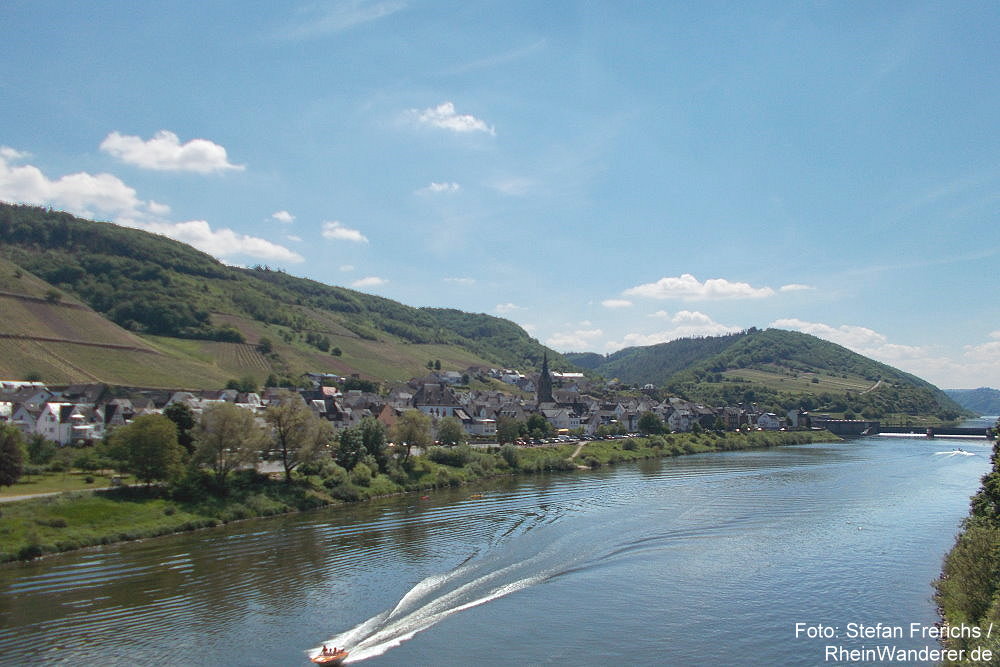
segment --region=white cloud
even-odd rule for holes
[[[466,286],[476,285],[476,280],[472,278],[464,277],[448,277],[444,278],[444,282]]]
[[[609,341],[605,346],[608,351],[618,350],[626,347],[654,345],[671,341],[677,339],[698,336],[716,336],[740,331],[740,327],[729,326],[716,322],[709,316],[701,312],[682,310],[669,319],[673,327],[666,330],[646,334],[638,333],[627,333],[622,341]],[[660,317],[667,318],[667,312],[661,311]]]
[[[669,312],[664,310],[660,310],[650,314],[649,313],[649,317],[667,319],[670,317]]]
[[[291,224],[295,220],[295,216],[285,210],[281,210],[272,214],[272,218],[280,222],[287,224]]]
[[[355,288],[361,288],[374,287],[386,284],[388,281],[380,277],[374,276],[370,276],[368,277],[362,278],[351,283],[351,286]]]
[[[0,146],[0,159],[5,160],[16,161],[30,157],[29,153],[18,151],[15,149],[5,146]]]
[[[116,131],[108,135],[100,145],[101,150],[127,163],[146,169],[166,171],[188,171],[200,173],[209,173],[230,170],[244,170],[244,166],[231,164],[228,160],[226,148],[205,139],[194,139],[182,145],[177,135],[169,131],[161,130],[152,138],[144,142],[140,137],[120,134]]]
[[[472,115],[466,114],[457,114],[453,102],[447,101],[439,105],[422,110],[413,109],[409,111],[418,124],[444,129],[459,133],[484,132],[495,137],[495,129],[482,120]]]
[[[495,307],[495,311],[499,313],[504,314],[512,312],[520,309],[521,307],[513,303],[509,302],[507,303],[499,304]]]
[[[289,241],[296,242],[302,242],[302,238],[298,236],[288,234],[290,235],[286,235],[286,237]]]
[[[800,331],[836,343],[856,352],[913,374],[943,388],[973,388],[990,385],[1000,374],[1000,340],[989,341],[981,344],[963,346],[961,354],[950,353],[934,347],[904,345],[890,342],[885,335],[865,327],[849,325],[834,326],[791,318],[775,320],[769,326]],[[994,338],[1000,338],[1000,332],[994,332],[989,335]]]
[[[111,174],[103,173],[95,175],[83,172],[67,175],[52,181],[37,167],[30,165],[17,166],[9,163],[26,157],[26,154],[4,146],[0,151],[0,200],[36,205],[51,205],[84,217],[124,215],[141,216],[151,208],[158,212],[163,210],[163,205],[144,202],[138,198],[135,190]]]
[[[601,305],[607,308],[612,309],[625,308],[630,307],[634,304],[630,301],[622,299],[607,299],[603,301],[602,300]]]
[[[148,201],[147,206],[148,210],[152,215],[161,217],[169,214],[171,210],[170,206],[153,201]]]
[[[282,246],[260,238],[240,234],[230,229],[213,230],[207,221],[168,222],[159,218],[169,213],[171,207],[154,201],[142,201],[136,195],[136,191],[113,175],[78,173],[51,180],[38,168],[30,165],[12,166],[7,161],[22,158],[27,154],[4,147],[0,149],[0,200],[57,207],[86,218],[93,218],[100,214],[109,217],[118,224],[157,233],[191,245],[216,257],[225,258],[235,255],[243,255],[258,259],[296,263],[304,260],[302,256]]]
[[[860,353],[870,356],[872,352],[877,352],[888,346],[888,339],[884,335],[865,327],[846,325],[835,327],[822,323],[807,322],[796,318],[785,318],[776,320],[770,324],[771,327],[794,330],[809,334],[838,344]]]
[[[642,284],[625,290],[623,294],[627,296],[635,296],[658,299],[682,299],[686,301],[728,299],[752,299],[770,297],[776,292],[769,287],[755,288],[745,282],[732,282],[723,278],[710,279],[702,283],[690,274],[684,274],[678,277],[664,277],[653,283]]]
[[[358,25],[383,18],[403,9],[407,6],[405,2],[398,0],[386,0],[378,2],[371,2],[364,0],[328,0],[324,2],[312,2],[300,9],[291,25],[280,33],[281,37],[297,39],[344,31]]]
[[[516,177],[512,177],[504,179],[496,180],[490,183],[489,186],[502,194],[509,196],[523,196],[529,193],[534,184],[532,180],[526,178]]]
[[[348,272],[352,271],[356,268],[352,265],[345,264],[345,265],[340,265],[339,270],[343,272]]]
[[[213,230],[208,222],[203,220],[193,220],[179,223],[159,222],[119,221],[124,225],[164,235],[192,246],[216,257],[230,257],[234,255],[242,255],[264,260],[297,263],[304,261],[302,256],[289,249],[261,238],[244,235],[227,228]]]
[[[457,183],[453,182],[442,183],[432,182],[430,184],[417,190],[416,193],[422,195],[445,194],[455,193],[461,190],[461,186]]]
[[[368,240],[359,230],[348,228],[338,221],[323,222],[322,237],[333,240],[341,240],[364,243],[368,243]]]
[[[784,292],[799,291],[812,290],[816,288],[808,285],[802,284],[792,283],[794,284],[787,284],[780,287],[779,291]]]
[[[577,330],[570,332],[556,333],[549,337],[546,342],[549,346],[555,349],[565,351],[586,351],[594,345],[595,340],[604,335],[602,329],[591,329],[589,330]]]

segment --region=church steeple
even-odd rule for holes
[[[547,351],[543,357],[543,363],[539,379],[537,384],[536,397],[536,404],[546,403],[550,403],[554,402],[552,391],[552,379],[549,371],[547,357]]]

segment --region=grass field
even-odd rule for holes
[[[792,375],[777,369],[772,371],[753,369],[737,369],[726,371],[723,375],[728,378],[738,378],[762,384],[774,390],[796,392],[829,392],[842,393],[848,391],[859,393],[871,389],[875,383],[860,376],[841,377],[832,375],[802,372]],[[814,378],[819,382],[813,382]]]
[[[85,491],[111,486],[111,476],[106,474],[92,473],[73,471],[74,472],[56,473],[47,472],[23,477],[12,486],[0,488],[0,499],[26,495],[60,492]],[[133,481],[130,476],[122,475],[123,480],[127,483]],[[89,477],[92,482],[86,482]]]

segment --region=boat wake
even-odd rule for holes
[[[963,450],[959,449],[955,449],[955,450],[935,452],[936,457],[938,455],[951,457],[958,456],[976,456],[975,452],[970,452]]]
[[[531,569],[529,564],[522,562],[482,574],[483,564],[466,564],[447,574],[430,576],[417,584],[403,596],[393,609],[381,613],[344,632],[329,638],[324,645],[346,647],[351,652],[345,662],[355,662],[382,655],[391,649],[397,647],[418,633],[431,627],[452,615],[503,597],[551,578],[556,572],[545,572],[517,578],[518,570]],[[319,654],[323,647],[315,647],[307,652],[310,659]]]

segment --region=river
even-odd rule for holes
[[[851,649],[885,643],[907,648],[936,647],[935,640],[909,636],[910,623],[931,627],[936,619],[931,586],[990,459],[987,441],[872,437],[848,442],[679,457],[588,472],[519,477],[487,485],[234,524],[227,527],[70,554],[0,568],[0,664],[307,665],[310,652],[324,643],[348,646],[351,660],[370,665],[649,664],[821,664],[828,643]],[[906,637],[889,641],[849,639],[849,623],[906,627]],[[804,631],[821,625],[837,628],[836,639],[810,639]]]

